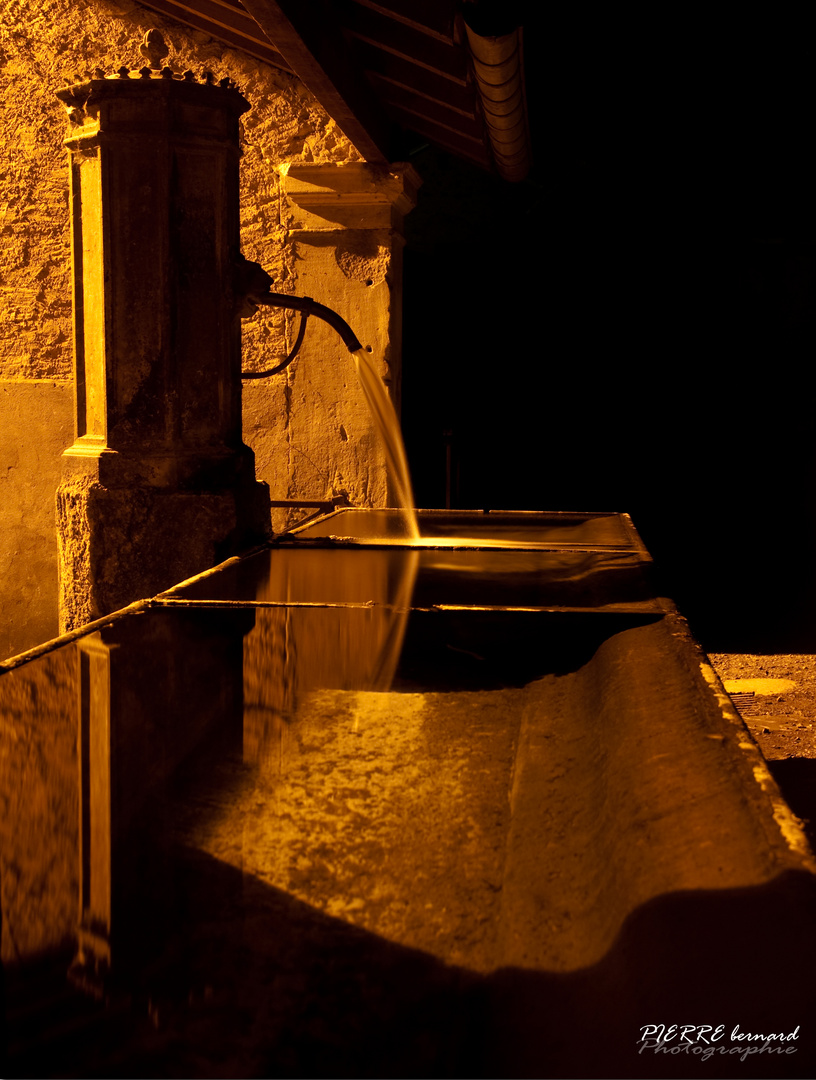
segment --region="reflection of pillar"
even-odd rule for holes
[[[375,549],[365,552],[339,548],[331,551],[316,549],[275,551],[269,562],[269,574],[256,599],[291,602],[287,607],[259,607],[255,614],[255,625],[244,641],[243,675],[244,719],[244,761],[257,763],[277,757],[286,727],[303,703],[304,696],[315,690],[343,690],[388,691],[396,672],[406,628],[420,557],[419,551],[407,548]],[[324,600],[338,606],[320,606]]]
[[[70,152],[75,326],[76,441],[65,453],[63,480],[58,493],[62,627],[67,628],[156,592],[206,567],[263,529],[263,488],[254,481],[254,456],[241,440],[240,323],[232,286],[239,245],[238,194],[238,119],[249,105],[231,85],[204,85],[144,69],[140,77],[97,78],[60,92],[74,127],[67,143]]]
[[[80,859],[80,901],[77,970],[102,979],[110,964],[112,828],[111,807],[110,700],[110,677],[111,647],[104,645],[99,632],[78,641],[80,673],[79,699]]]
[[[285,223],[295,256],[296,280],[275,284],[312,297],[339,312],[370,352],[376,369],[383,376],[399,411],[401,368],[401,317],[403,218],[415,203],[419,177],[409,165],[377,166],[364,163],[330,164],[291,164],[280,167]],[[394,505],[388,490],[385,457],[355,375],[353,364],[339,337],[328,325],[311,319],[303,346],[287,374],[249,384],[244,389],[245,422],[259,460],[265,462],[263,476],[276,498],[323,498],[346,495],[353,505],[378,506]],[[270,402],[286,413],[286,436],[269,429]],[[283,383],[287,390],[281,405],[275,397]]]
[[[223,749],[234,750],[240,745],[242,726],[242,637],[253,627],[253,612],[244,610],[204,619],[188,612],[157,612],[120,619],[111,626],[78,640],[79,666],[80,896],[78,955],[73,970],[74,979],[95,993],[104,993],[108,971],[125,978],[161,952],[168,937],[178,930],[172,920],[174,881],[168,857],[172,850],[172,823],[166,786],[181,765],[212,739]]]
[[[243,757],[246,762],[258,763],[274,757],[278,753],[284,730],[295,711],[297,702],[296,684],[297,662],[296,642],[293,632],[293,613],[290,607],[257,609],[254,629],[244,640],[243,679],[244,718],[243,723]]]

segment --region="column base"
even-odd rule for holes
[[[148,598],[269,538],[269,495],[267,485],[253,481],[231,489],[209,492],[178,492],[149,487],[107,488],[93,478],[74,476],[63,481],[57,492],[57,523],[60,581],[60,632],[68,631],[143,598]]]

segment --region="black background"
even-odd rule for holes
[[[419,506],[442,506],[446,498],[445,431],[452,432],[451,502],[454,507],[625,511],[630,513],[661,570],[663,590],[675,599],[708,651],[809,651],[816,648],[813,560],[816,535],[812,370],[816,337],[813,120],[816,72],[804,16],[722,20],[593,10],[559,18],[538,11],[524,20],[525,65],[534,165],[529,179],[512,185],[424,145],[410,158],[424,180],[417,209],[406,219],[403,421]]]

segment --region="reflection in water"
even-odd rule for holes
[[[163,816],[168,786],[179,767],[213,735],[240,745],[242,722],[241,677],[241,639],[253,623],[252,612],[239,611],[209,628],[184,612],[175,620],[144,618],[122,620],[69,646],[77,655],[80,682],[77,703],[80,809],[78,951],[72,977],[95,993],[106,993],[108,977],[127,978],[163,952],[168,930],[165,918],[173,906],[173,875],[167,871]]]
[[[563,606],[585,608],[640,604],[643,610],[662,610],[654,597],[648,564],[629,551],[518,551],[417,549],[386,546],[377,548],[341,547],[327,549],[303,544],[262,551],[215,575],[173,591],[177,598],[204,600],[240,600],[281,603],[390,604],[398,608],[406,604],[411,580],[413,607],[429,607],[434,605]],[[399,581],[404,583],[405,602],[401,597]]]
[[[522,686],[548,666],[555,651],[521,625],[511,634],[504,620],[471,630],[467,619],[425,614],[406,641],[418,552],[399,551],[380,564],[373,607],[153,611],[129,617],[2,676],[3,719],[3,961],[20,962],[73,939],[78,949],[72,977],[96,993],[105,993],[110,979],[127,981],[163,957],[187,907],[195,908],[174,871],[174,843],[182,840],[332,913],[360,906],[362,925],[393,939],[462,962],[468,945],[471,967],[489,964],[485,918],[498,895],[510,766],[523,700]],[[221,772],[205,765],[194,788],[181,796],[177,779],[197,760],[220,763]],[[300,586],[282,570],[266,582],[273,596]],[[408,899],[424,875],[427,898],[416,911]],[[304,888],[307,857],[317,869],[316,892]],[[263,851],[278,853],[266,870],[254,828],[265,834]],[[474,904],[485,916],[467,926]]]
[[[0,677],[0,900],[2,904],[2,963],[13,963],[57,947],[75,938],[79,863],[78,858],[77,724],[76,709],[79,681],[75,650],[66,648]]]
[[[245,754],[248,760],[259,760],[275,753],[273,746],[281,737],[283,723],[294,714],[304,691],[319,687],[381,691],[389,690],[399,658],[418,568],[419,553],[409,550],[384,553],[389,557],[365,562],[327,559],[322,551],[303,552],[306,560],[265,560],[255,584],[255,600],[285,601],[321,598],[325,602],[364,596],[372,606],[351,622],[343,609],[329,610],[290,607],[256,609],[256,626],[244,644]]]
[[[128,618],[6,675],[0,681],[5,718],[20,704],[15,733],[26,752],[4,756],[3,791],[15,797],[6,803],[2,851],[4,961],[17,967],[68,941],[76,943],[71,982],[102,1001],[133,1000],[134,1015],[185,1027],[190,1009],[226,985],[245,1009],[249,990],[235,984],[237,962],[264,956],[273,969],[242,972],[249,980],[283,979],[281,995],[266,985],[263,1010],[287,1001],[285,1016],[308,1006],[302,995],[319,994],[330,1046],[343,1037],[330,1017],[345,1016],[344,995],[364,992],[358,1024],[368,1025],[367,983],[394,999],[393,973],[408,966],[412,980],[400,992],[409,1011],[379,1017],[404,1038],[413,1025],[411,998],[429,1002],[441,991],[452,996],[421,1018],[427,1032],[438,1026],[459,992],[459,976],[434,969],[432,957],[486,971],[494,964],[508,808],[506,798],[520,693],[387,694],[403,639],[415,560],[410,554],[399,577],[383,577],[383,608],[159,612]],[[445,1040],[462,1036],[454,1015],[423,1055],[427,1075]],[[356,959],[338,987],[326,967],[329,946],[333,965],[345,951]],[[258,1038],[275,1040],[276,1054],[289,1038],[279,1015]],[[236,1018],[230,1004],[228,1027],[216,1022],[214,1039],[231,1038]],[[314,1035],[297,1035],[299,1062],[308,1060]],[[385,953],[385,942],[428,953],[420,965],[409,952]],[[371,943],[337,929],[340,924],[368,932]],[[14,883],[14,871],[27,860],[29,877]],[[256,890],[225,872],[234,867]],[[29,770],[32,751],[40,773]]]

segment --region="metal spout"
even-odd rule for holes
[[[271,369],[258,372],[242,372],[242,379],[255,379],[268,377],[285,369],[297,355],[304,338],[307,318],[312,315],[328,323],[339,335],[350,352],[355,353],[363,346],[347,322],[335,311],[309,297],[301,297],[271,292],[268,287],[273,279],[257,264],[241,258],[237,268],[236,291],[241,303],[240,313],[244,318],[253,315],[259,305],[284,308],[301,312],[301,318],[293,349],[283,361]]]
[[[270,292],[261,296],[252,296],[253,303],[285,308],[302,312],[304,319],[311,314],[328,323],[339,335],[350,352],[355,352],[363,347],[347,322],[333,310],[309,297],[298,297]]]

